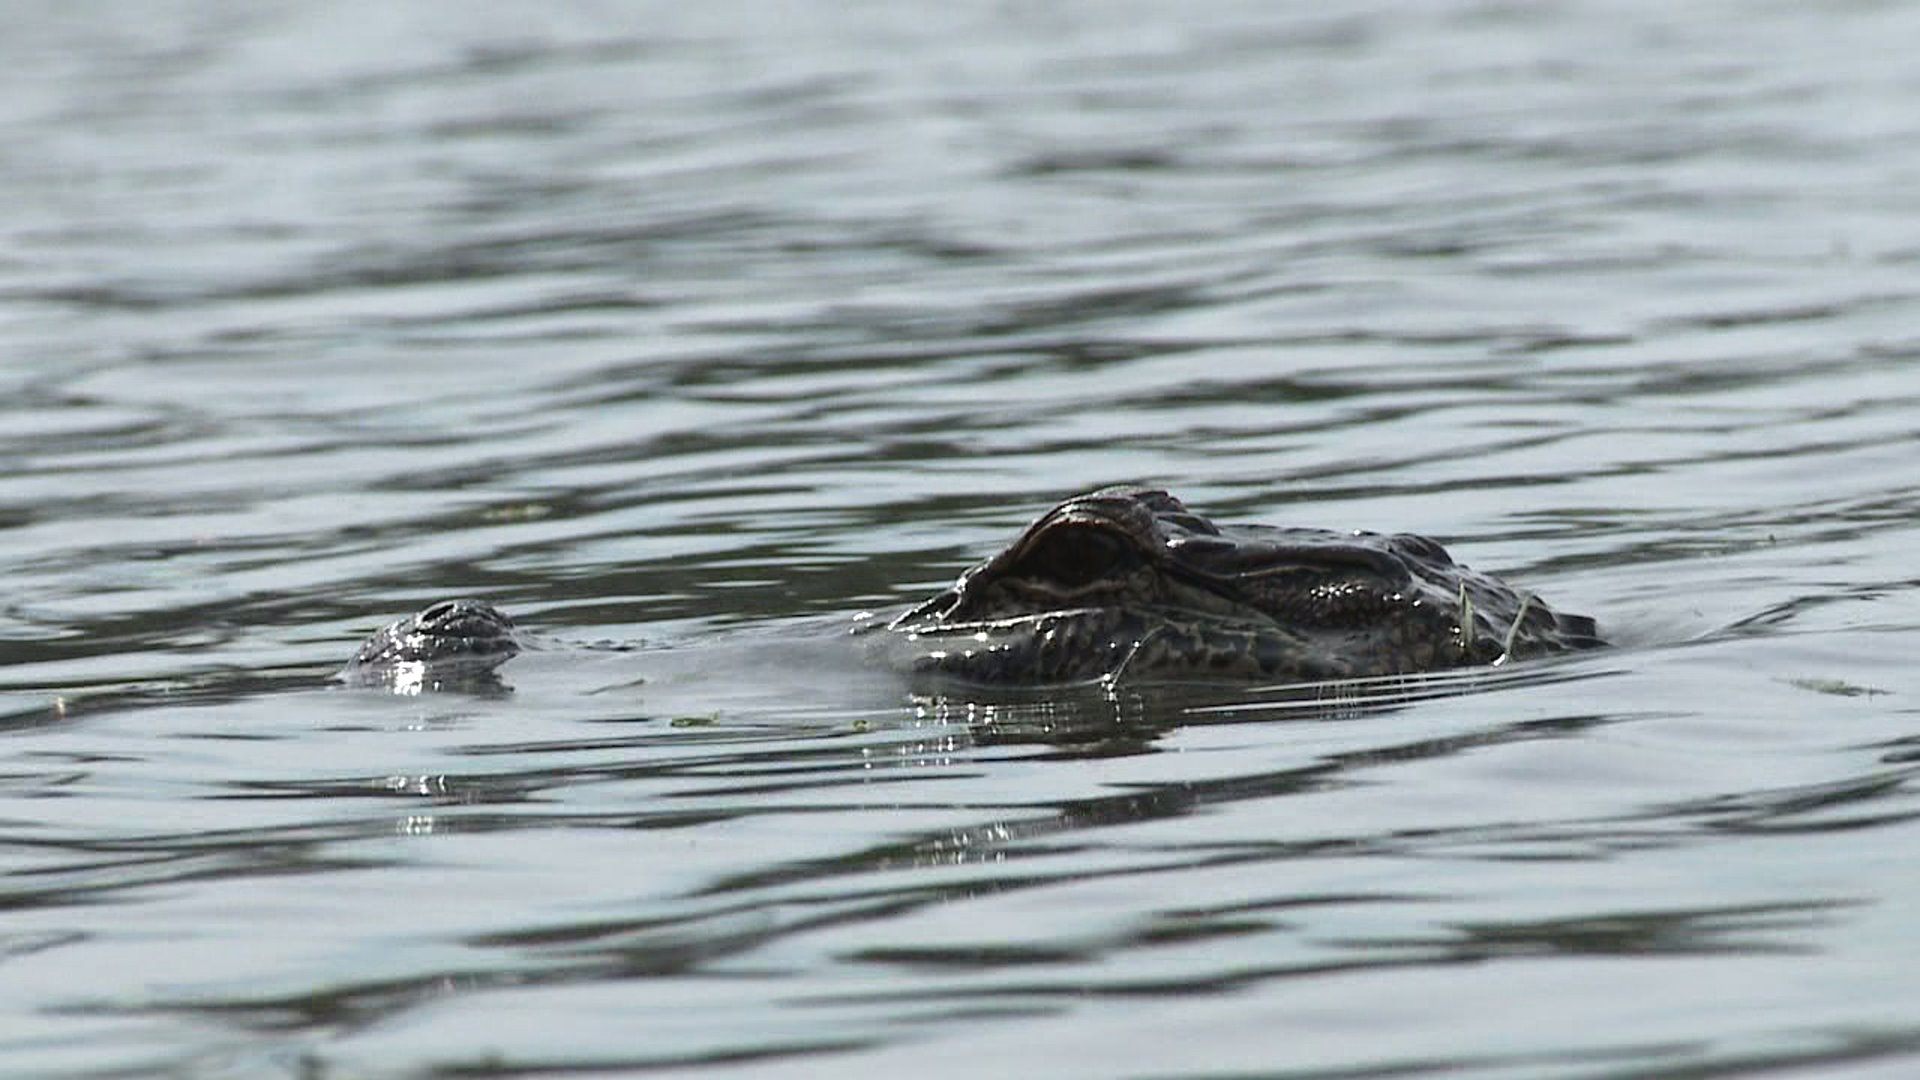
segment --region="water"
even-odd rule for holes
[[[514,5],[409,3],[18,5],[0,42],[0,567],[0,1072],[55,1077],[846,1075],[1118,1077],[1907,1075],[1920,1060],[1916,693],[1920,235],[1919,12],[1899,4],[1304,4]],[[835,631],[850,614],[917,601],[1066,493],[1124,479],[1162,483],[1218,519],[1417,531],[1601,624],[1621,648],[1383,695],[1251,694],[992,705],[922,698],[849,660]],[[523,655],[503,696],[386,696],[325,683],[361,634],[431,598],[484,595],[555,637],[651,646]]]

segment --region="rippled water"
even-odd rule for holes
[[[1920,8],[1878,3],[763,5],[406,3],[18,5],[0,45],[0,567],[0,1072],[52,1076],[572,1076],[640,1073],[1078,1077],[1743,1075],[1769,1067],[1892,1078],[1920,1065],[1919,809],[1920,287]],[[1164,484],[1219,519],[1418,531],[1600,623],[1620,649],[1381,691],[1039,700],[1015,706],[919,699],[845,650],[843,619],[917,600],[1066,493],[1124,479]],[[557,639],[647,643],[640,652],[561,647],[514,660],[509,695],[379,695],[327,683],[361,634],[433,597],[484,595]]]

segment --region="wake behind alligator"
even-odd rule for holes
[[[909,674],[978,686],[1041,687],[1105,682],[1313,682],[1444,670],[1602,645],[1592,618],[1556,612],[1538,597],[1456,563],[1436,541],[1417,535],[1215,524],[1164,491],[1125,485],[1071,497],[1041,516],[1004,550],[962,574],[953,586],[891,620],[860,628],[889,637]],[[341,675],[361,685],[454,686],[491,673],[522,649],[521,633],[507,615],[481,600],[443,600],[370,636]]]

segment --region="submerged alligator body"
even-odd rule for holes
[[[1162,490],[1117,486],[1070,498],[1043,515],[1001,553],[962,574],[952,587],[886,623],[863,628],[892,638],[911,673],[964,683],[995,686],[1047,686],[1103,681],[1316,681],[1432,671],[1602,645],[1592,618],[1555,612],[1537,597],[1455,563],[1438,543],[1426,537],[1251,525],[1217,526]],[[342,676],[353,683],[435,685],[489,672],[520,650],[520,635],[508,617],[484,601],[445,600],[377,632],[362,645]]]

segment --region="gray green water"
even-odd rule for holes
[[[1920,674],[1920,67],[1920,7],[1880,3],[993,4],[260,3],[13,4],[0,46],[0,1074],[63,1077],[773,1076],[1370,1077],[1906,1076],[1920,1066]],[[1601,623],[1621,648],[1398,696],[1316,703],[1282,692],[998,707],[924,698],[847,660],[833,629],[851,613],[915,601],[1066,493],[1124,479],[1163,484],[1220,519],[1421,532]],[[324,684],[367,629],[444,594],[484,595],[555,637],[649,641],[647,652],[560,651],[516,659],[507,696],[383,696]]]

